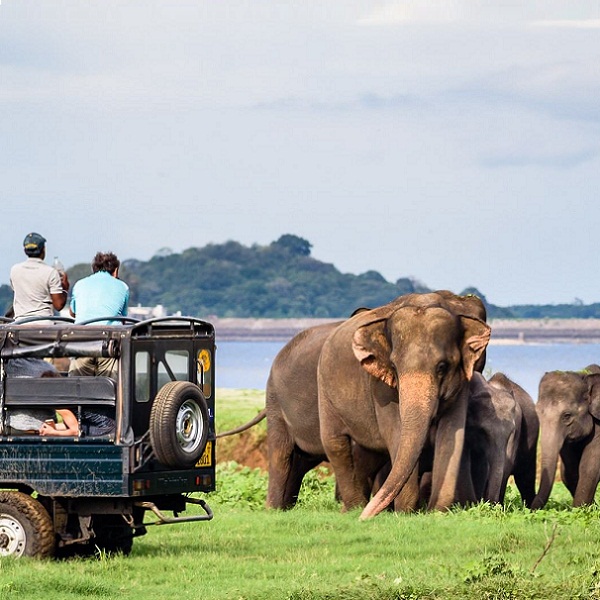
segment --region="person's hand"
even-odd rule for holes
[[[41,426],[39,430],[39,434],[42,436],[48,436],[57,435],[57,431],[54,422],[44,422]]]
[[[70,287],[70,285],[67,274],[66,272],[61,272],[60,275],[61,279],[61,283],[64,291],[68,291]]]

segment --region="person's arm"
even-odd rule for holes
[[[39,430],[39,434],[43,436],[75,436],[79,435],[79,424],[75,415],[71,410],[65,409],[61,409],[56,411],[62,418],[65,428],[58,429],[55,424],[43,423]]]
[[[51,297],[53,306],[55,310],[59,311],[63,309],[66,304],[69,289],[70,285],[66,272],[62,273],[63,272],[59,273],[62,290],[60,293],[51,293]]]
[[[55,310],[59,311],[63,309],[66,303],[67,297],[67,291],[63,291],[62,293],[58,294],[51,294],[52,302],[53,306]]]

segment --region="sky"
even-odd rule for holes
[[[22,240],[30,230],[46,236],[48,261],[56,254],[67,267],[91,260],[97,251],[113,251],[122,259],[147,260],[167,247],[174,252],[234,240],[246,245],[267,245],[288,232],[311,242],[313,257],[350,274],[376,270],[389,281],[411,276],[431,288],[460,291],[475,286],[495,305],[600,302],[600,100],[600,2],[541,0],[406,0],[402,1],[322,0],[0,0],[0,283],[8,283],[11,265],[24,259]]]

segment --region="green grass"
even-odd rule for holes
[[[221,432],[229,430],[243,424],[256,416],[265,405],[265,392],[261,390],[248,389],[238,390],[223,388],[218,388],[216,392],[216,413],[217,431]],[[261,423],[265,426],[266,422]]]
[[[136,540],[131,557],[102,555],[93,559],[73,559],[65,561],[0,560],[0,598],[99,598],[148,599],[160,598],[193,599],[349,599],[562,598],[600,598],[597,574],[600,568],[600,512],[597,508],[571,509],[562,488],[550,509],[533,513],[522,508],[512,488],[507,508],[479,505],[468,510],[454,510],[447,513],[383,514],[367,522],[358,521],[358,511],[342,514],[333,499],[332,479],[311,476],[299,507],[287,512],[267,511],[262,507],[267,478],[257,470],[239,469],[229,462],[220,466],[219,491],[207,497],[216,515],[213,522],[150,527],[147,536]]]
[[[64,561],[0,560],[0,597],[24,600],[88,598],[136,600],[183,599],[395,600],[410,599],[600,599],[600,507],[573,509],[563,485],[556,486],[547,509],[535,512],[524,509],[514,488],[510,487],[505,508],[483,505],[442,513],[382,514],[366,522],[359,521],[359,512],[342,513],[333,496],[333,481],[323,469],[312,472],[305,481],[299,506],[288,512],[264,510],[267,479],[265,473],[229,462],[219,464],[217,491],[205,497],[216,515],[211,522],[149,527],[148,535],[136,540],[130,557],[102,555],[92,559],[73,559]],[[225,413],[225,404],[217,406]]]

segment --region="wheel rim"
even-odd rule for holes
[[[176,434],[177,440],[183,451],[190,454],[196,451],[201,443],[204,425],[203,416],[199,405],[194,400],[185,400],[178,411],[176,422]]]
[[[24,529],[19,521],[5,514],[0,516],[0,556],[10,556],[8,555],[21,556],[25,552],[27,537]]]

